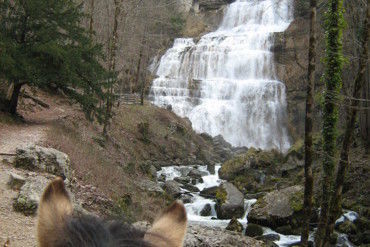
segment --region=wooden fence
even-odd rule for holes
[[[140,95],[136,94],[119,94],[121,95],[116,95],[117,99],[118,99],[118,103],[126,104],[129,105],[133,105],[137,104],[137,105],[141,103]]]

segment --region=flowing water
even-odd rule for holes
[[[187,38],[176,39],[172,48],[168,50],[160,60],[155,73],[158,77],[154,80],[151,90],[151,96],[155,105],[162,106],[171,105],[174,112],[180,116],[189,118],[197,132],[206,132],[213,136],[221,134],[224,138],[234,146],[251,146],[264,149],[277,149],[284,151],[288,149],[290,145],[284,122],[286,118],[286,104],[285,85],[277,79],[275,71],[274,55],[271,51],[272,43],[271,35],[275,32],[282,32],[287,28],[292,20],[292,0],[238,0],[227,7],[222,23],[216,31],[206,34],[196,43],[193,39]]]
[[[183,193],[186,194],[191,195],[191,202],[184,205],[186,209],[189,222],[189,224],[199,224],[211,227],[215,227],[226,228],[230,220],[222,220],[217,218],[217,214],[215,208],[215,200],[205,198],[200,196],[199,192],[195,193],[190,192],[185,189],[182,189]],[[164,176],[166,181],[173,180],[178,177],[186,177],[190,170],[191,169],[197,169],[205,174],[202,178],[203,182],[199,182],[195,185],[201,191],[204,189],[218,186],[223,182],[219,177],[218,172],[221,167],[220,165],[215,165],[215,174],[211,174],[207,169],[207,166],[199,166],[195,167],[185,166],[177,166],[163,167],[157,174],[158,178]],[[264,235],[272,234],[279,235],[279,240],[275,241],[276,245],[283,247],[290,246],[299,242],[300,240],[300,236],[292,235],[286,235],[280,234],[267,227],[263,227]],[[254,199],[245,200],[245,212],[242,218],[238,219],[238,220],[245,228],[248,223],[247,217],[253,205],[258,200]],[[352,222],[359,218],[358,214],[352,211],[348,211],[340,217],[336,222],[336,224],[348,220]],[[339,240],[337,246],[341,247],[345,246],[350,247],[354,246],[349,241],[345,234],[339,234]],[[211,204],[211,214],[208,216],[201,216],[201,211],[207,204]],[[313,232],[310,235],[310,240],[313,240]]]

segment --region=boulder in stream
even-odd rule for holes
[[[242,233],[240,232],[242,232],[244,228],[242,224],[234,217],[230,220],[230,221],[227,227],[226,226],[226,230],[238,232]]]
[[[201,216],[211,216],[212,210],[212,208],[210,204],[206,204],[203,208],[200,213]]]
[[[216,198],[216,194],[218,189],[218,186],[214,186],[212,187],[206,188],[204,189],[200,192],[200,196],[211,199],[215,199]]]
[[[216,207],[217,217],[220,219],[232,219],[233,217],[240,218],[244,215],[244,197],[242,193],[232,184],[224,181],[218,189],[216,193],[216,201],[217,199]]]
[[[169,180],[164,183],[163,188],[171,197],[175,198],[175,199],[180,197],[183,193],[180,187],[180,184],[173,180]]]
[[[262,227],[256,224],[250,223],[249,223],[246,228],[246,230],[245,235],[250,237],[254,237],[261,236],[263,235],[263,231]]]
[[[253,205],[251,210],[248,216],[248,222],[270,227],[274,229],[284,227],[284,233],[289,234],[293,233],[290,231],[286,232],[288,226],[291,229],[298,229],[300,225],[300,220],[302,215],[303,205],[303,186],[297,185],[280,190],[276,190],[266,194],[265,196],[257,200],[257,202]]]

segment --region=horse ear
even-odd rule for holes
[[[175,202],[170,206],[168,207],[154,223],[152,228],[146,233],[144,239],[150,243],[154,246],[163,246],[178,247],[182,247],[185,235],[186,234],[187,222],[186,210],[181,202]]]
[[[44,191],[40,201],[38,212],[38,224],[37,228],[39,247],[52,246],[55,241],[59,238],[65,223],[66,218],[70,216],[73,211],[73,207],[63,181],[62,178],[56,178],[48,185]]]

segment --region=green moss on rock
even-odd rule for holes
[[[226,202],[227,198],[227,193],[225,189],[221,187],[219,187],[216,192],[216,199],[219,204],[222,204]]]
[[[303,205],[304,193],[303,191],[299,191],[295,193],[291,196],[291,197],[289,201],[291,207],[294,211],[295,212],[299,212],[303,210]]]
[[[38,202],[34,201],[35,200],[30,200],[27,198],[21,195],[19,197],[14,199],[13,206],[14,211],[23,213],[25,216],[33,215],[36,213],[38,206]]]
[[[245,154],[237,156],[236,157],[225,162],[222,166],[219,172],[221,178],[228,180],[232,180],[236,177],[242,175],[248,175],[248,169],[253,168],[263,168],[275,165],[280,163],[283,159],[282,155],[276,151],[264,151],[258,150],[254,148],[250,148]]]

